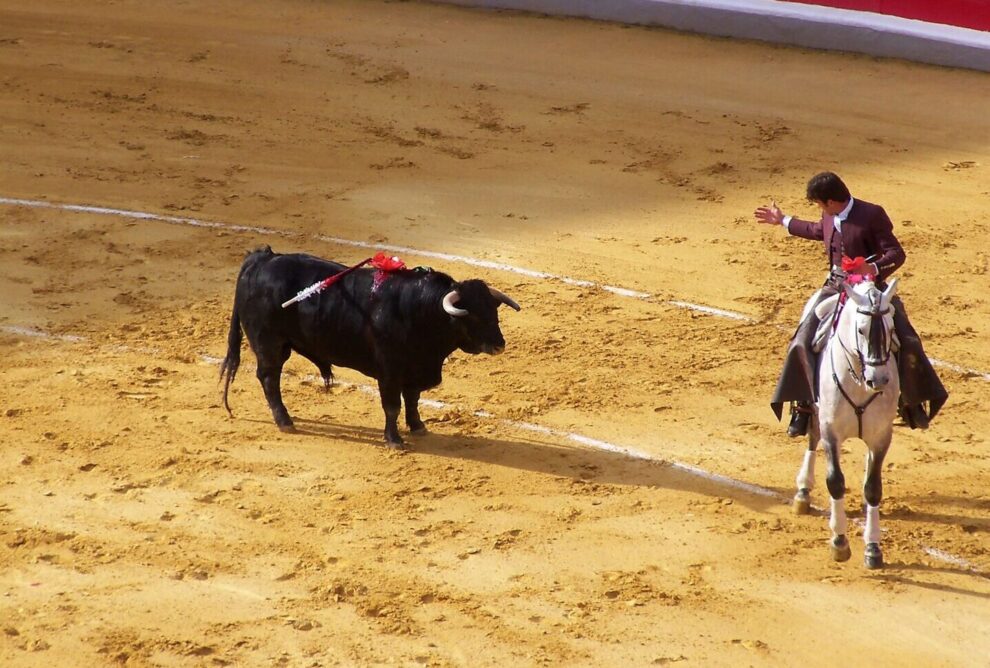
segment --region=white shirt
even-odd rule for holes
[[[850,213],[854,203],[854,200],[851,196],[849,201],[844,209],[834,217],[834,225],[836,230],[841,234],[841,223],[845,221]]]

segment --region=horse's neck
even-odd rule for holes
[[[857,340],[854,320],[855,304],[845,303],[834,331],[829,339],[821,361],[821,367],[820,379],[832,380],[833,375],[849,394],[856,393],[869,394],[868,390],[862,386],[862,378],[863,370],[860,356],[857,351]],[[853,309],[849,313],[844,309]]]

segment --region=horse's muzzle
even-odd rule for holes
[[[874,378],[867,378],[865,383],[867,388],[871,391],[876,393],[884,390],[890,382],[890,377],[885,374]]]

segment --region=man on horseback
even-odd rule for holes
[[[822,288],[812,296],[789,346],[782,372],[770,404],[780,420],[784,402],[791,402],[791,418],[787,433],[793,437],[807,434],[812,405],[817,399],[817,366],[813,343],[820,322],[813,307],[828,297],[842,291],[842,281],[848,273],[872,275],[881,290],[885,288],[885,280],[905,262],[906,254],[894,234],[891,221],[881,206],[853,198],[843,181],[834,173],[822,172],[811,178],[807,185],[806,198],[820,207],[823,216],[816,222],[801,220],[783,213],[776,203],[757,208],[754,215],[759,223],[783,225],[791,235],[823,242],[832,269]],[[924,352],[921,341],[908,319],[900,297],[894,296],[892,303],[895,307],[894,326],[900,345],[898,357],[901,391],[900,415],[911,428],[925,429],[949,396]],[[866,258],[865,262],[850,263],[847,258]]]

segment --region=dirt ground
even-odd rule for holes
[[[7,666],[429,665],[436,666],[803,665],[990,666],[990,497],[988,481],[990,154],[989,74],[615,25],[409,2],[0,0],[0,512],[0,664]],[[900,291],[952,396],[942,414],[924,433],[898,425],[884,474],[884,571],[866,571],[858,534],[850,563],[829,561],[827,516],[794,517],[788,504],[803,445],[787,438],[767,405],[783,352],[804,300],[825,276],[822,248],[753,222],[753,208],[774,198],[788,213],[815,215],[802,196],[807,177],[825,168],[841,173],[857,197],[884,204],[908,253]],[[301,433],[281,434],[273,425],[248,353],[231,393],[232,420],[220,406],[217,363],[224,355],[235,276],[245,252],[264,244],[354,263],[381,247],[405,247],[404,261],[495,284],[524,307],[501,315],[508,350],[498,357],[453,354],[423,413],[431,432],[400,453],[382,447],[383,415],[368,379],[344,369],[328,396],[305,360],[290,360],[282,388]],[[849,515],[861,519],[862,442],[845,445]],[[114,215],[72,205],[143,211],[159,218]],[[815,506],[827,507],[821,460]]]

